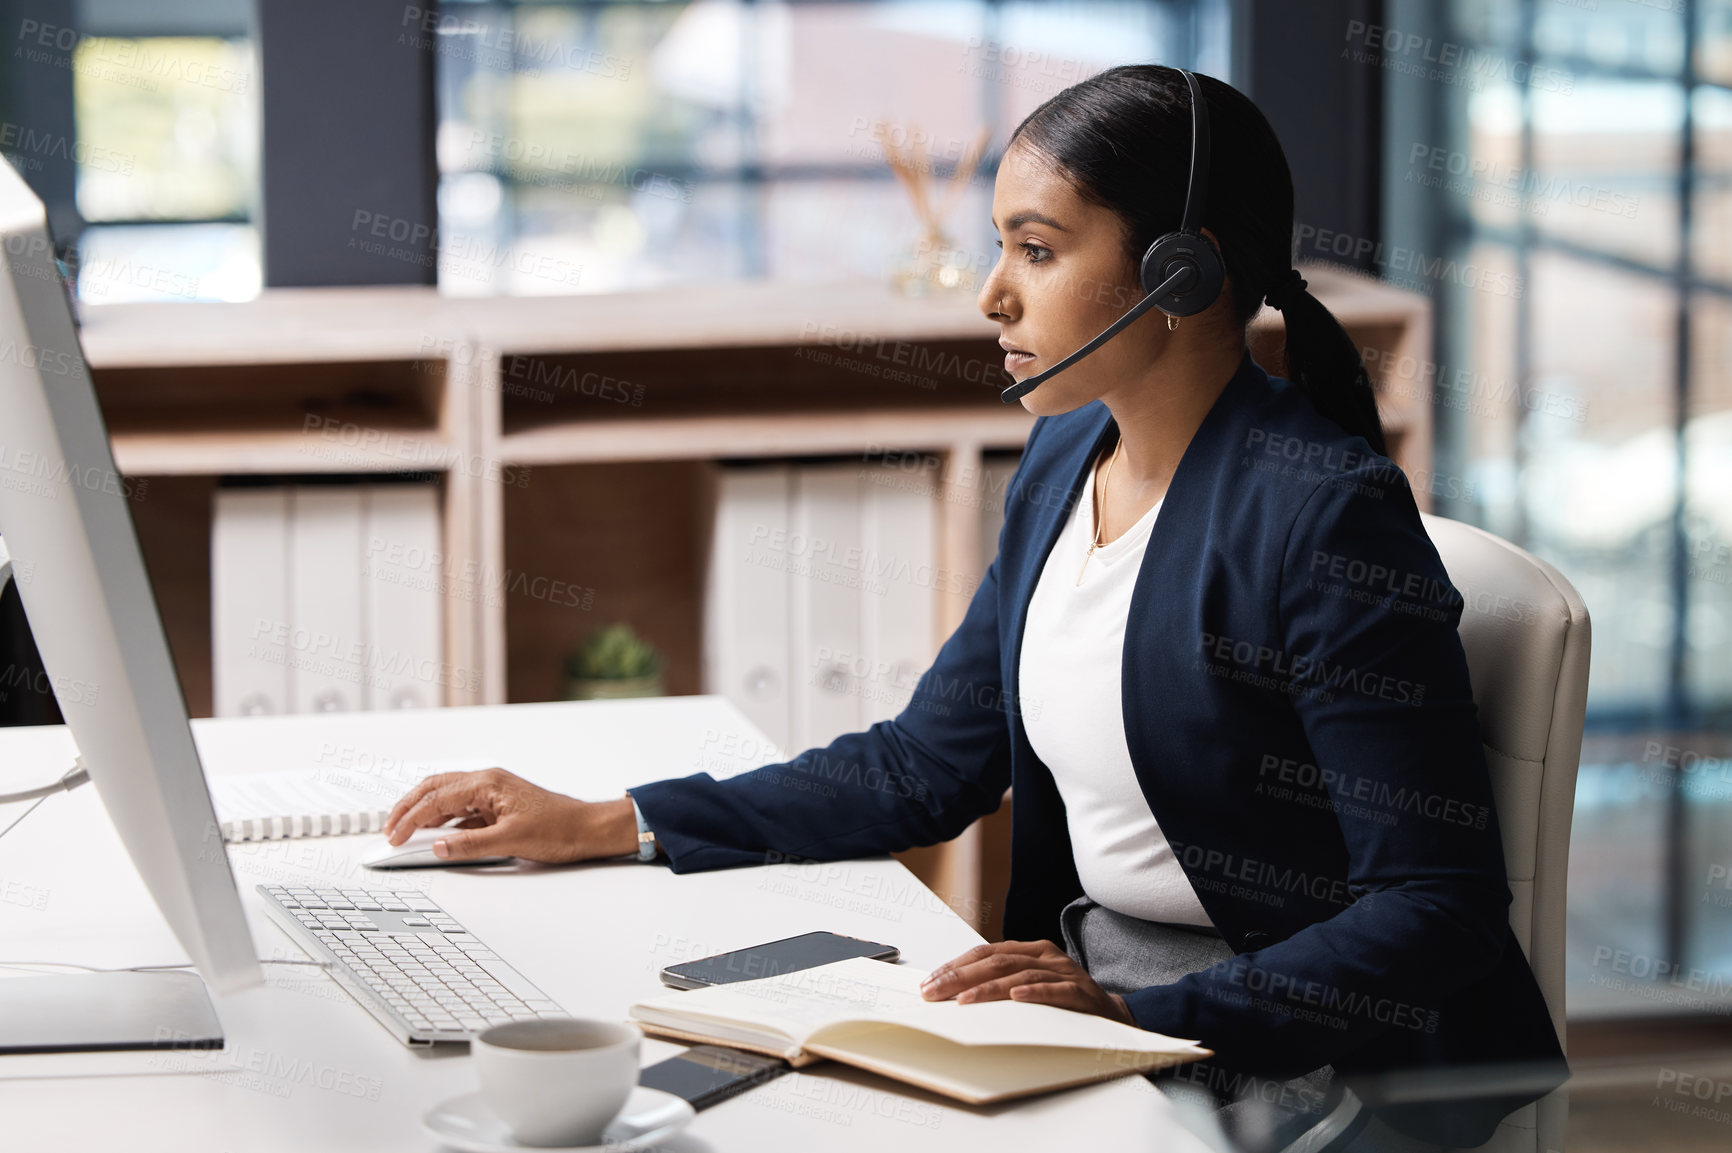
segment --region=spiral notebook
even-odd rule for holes
[[[208,783],[224,842],[237,843],[380,832],[387,814],[398,798],[422,778],[433,773],[472,770],[487,767],[482,761],[416,763],[412,773],[394,772],[388,776],[323,768],[209,776]]]

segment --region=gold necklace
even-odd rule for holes
[[[1102,477],[1099,494],[1099,510],[1096,514],[1096,525],[1093,539],[1086,554],[1075,584],[1079,586],[1088,561],[1101,543],[1100,537],[1103,530],[1104,513],[1107,485],[1110,480],[1110,473],[1123,443],[1121,435]]]

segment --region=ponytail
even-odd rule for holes
[[[1355,342],[1325,305],[1309,293],[1298,270],[1291,270],[1265,293],[1268,304],[1282,312],[1286,331],[1287,376],[1300,388],[1320,414],[1330,419],[1350,434],[1364,438],[1377,453],[1387,456],[1386,441],[1369,376]]]

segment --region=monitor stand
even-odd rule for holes
[[[122,972],[16,977],[0,977],[0,1054],[55,1053],[129,1050],[221,1049],[224,1043],[220,1023],[201,977],[185,971]]]

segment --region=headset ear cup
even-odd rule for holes
[[[1141,282],[1146,296],[1170,276],[1187,266],[1196,272],[1189,284],[1157,299],[1154,306],[1171,316],[1188,317],[1205,311],[1218,297],[1224,282],[1224,269],[1218,253],[1207,237],[1174,231],[1157,239],[1146,252],[1141,264]]]

